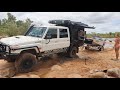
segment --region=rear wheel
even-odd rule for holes
[[[75,47],[71,48],[71,49],[68,53],[70,58],[75,58],[76,56],[77,51],[77,47]]]
[[[37,59],[36,58],[33,54],[29,53],[25,53],[21,55],[18,60],[15,61],[15,67],[17,71],[18,72],[22,73],[26,73],[32,71],[34,67],[37,63]]]

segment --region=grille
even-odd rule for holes
[[[6,45],[0,44],[0,52],[6,52]]]

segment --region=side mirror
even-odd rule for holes
[[[52,39],[52,38],[51,34],[47,35],[46,35],[45,39]]]

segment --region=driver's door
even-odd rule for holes
[[[43,51],[47,51],[51,50],[58,49],[58,42],[57,44],[58,40],[58,29],[56,28],[49,28],[46,34],[44,39],[43,40],[43,44],[42,42],[43,46]],[[50,39],[50,37],[51,37],[51,38]]]

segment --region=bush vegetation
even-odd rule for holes
[[[7,18],[5,18],[1,20],[0,21],[0,36],[11,36],[20,35],[24,34],[30,25],[33,21],[31,21],[28,17],[25,21],[21,20],[16,20],[16,17],[10,13],[7,13]]]

